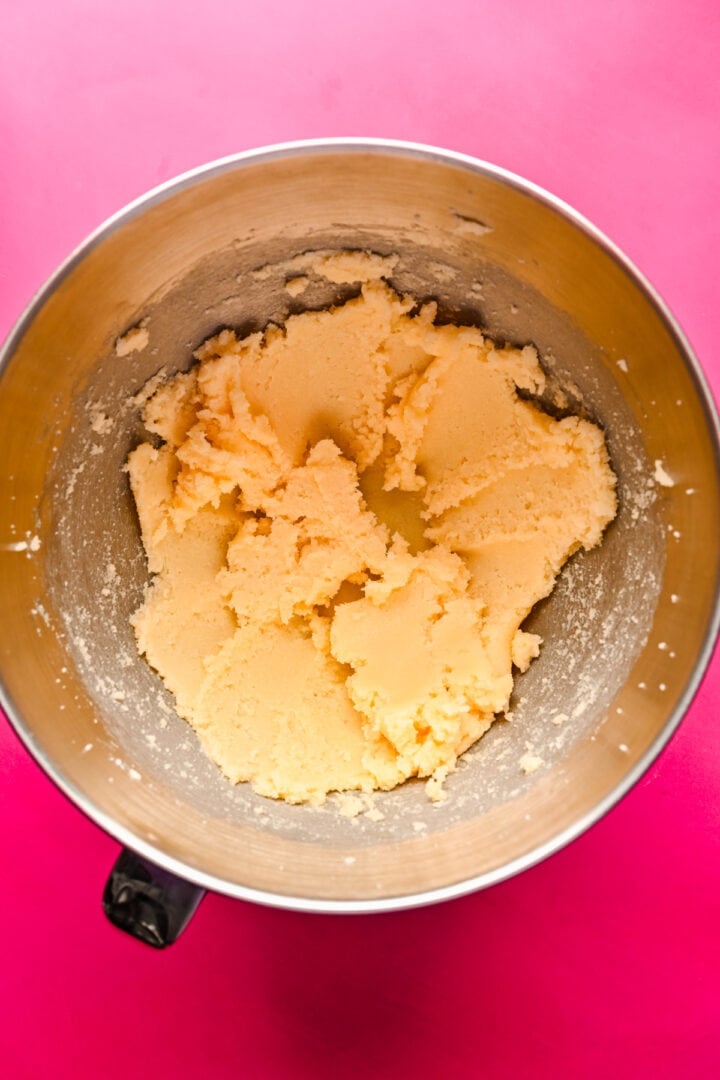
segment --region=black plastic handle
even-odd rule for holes
[[[109,920],[117,927],[144,942],[157,948],[163,948],[173,943],[183,931],[194,914],[206,891],[174,875],[127,849],[123,849],[110,874],[103,895],[103,909]]]

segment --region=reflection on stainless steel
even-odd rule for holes
[[[641,774],[676,727],[697,686],[717,633],[720,521],[717,420],[689,347],[658,299],[612,246],[563,205],[506,173],[470,159],[413,145],[348,141],[278,147],[222,161],[169,184],[117,215],[76,253],[37,297],[6,343],[0,393],[0,437],[5,459],[0,485],[0,587],[5,613],[1,666],[7,710],[29,750],[78,805],[119,839],[169,870],[231,895],[307,909],[364,910],[406,906],[453,895],[503,879],[556,849],[596,820]],[[176,717],[158,679],[137,656],[127,618],[141,597],[147,574],[122,464],[140,434],[136,394],[151,375],[189,365],[192,349],[218,327],[259,328],[305,306],[320,306],[353,291],[318,281],[295,299],[284,288],[283,260],[307,249],[364,248],[400,255],[393,284],[438,300],[443,317],[479,322],[498,339],[537,345],[546,366],[605,428],[620,486],[621,510],[600,549],[572,561],[553,596],[532,615],[531,624],[546,640],[541,656],[518,682],[512,720],[497,724],[447,783],[448,801],[431,809],[419,783],[375,797],[383,820],[345,819],[334,806],[289,808],[228,785],[198,750],[193,733]],[[143,322],[146,346],[117,355],[116,338]],[[528,751],[543,764],[527,776],[518,763]]]

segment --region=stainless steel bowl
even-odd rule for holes
[[[117,839],[168,872],[230,895],[305,910],[368,911],[415,905],[464,893],[504,879],[555,851],[592,824],[637,780],[672,734],[697,688],[718,631],[719,515],[718,420],[697,363],[679,328],[653,290],[615,247],[570,208],[527,182],[478,160],[420,145],[346,140],[284,145],[225,159],[174,180],[127,207],[92,235],[47,282],[4,345],[0,397],[0,439],[5,459],[0,485],[0,585],[5,617],[0,663],[6,712],[31,753],[75,803]],[[431,808],[419,782],[376,797],[382,821],[343,818],[332,801],[320,808],[286,806],[229,786],[202,754],[152,671],[138,658],[127,618],[139,602],[147,573],[122,462],[141,432],[134,396],[153,373],[188,367],[192,349],[218,327],[259,328],[300,308],[285,290],[281,261],[306,249],[359,248],[400,255],[394,279],[396,286],[439,301],[442,317],[479,322],[497,339],[537,344],[545,365],[604,427],[619,481],[620,511],[601,548],[572,560],[553,595],[529,620],[546,641],[541,656],[517,683],[512,720],[498,722],[447,783],[448,800]],[[143,320],[149,334],[147,348],[118,357],[115,339]],[[353,290],[316,281],[301,301],[321,306]],[[518,764],[528,745],[544,764],[529,776]]]

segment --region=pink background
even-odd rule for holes
[[[64,800],[20,746],[7,725],[1,724],[0,1067],[9,1077],[250,1077],[324,1080],[331,1077],[707,1077],[720,1075],[720,745],[715,714],[720,693],[720,663],[716,659],[677,737],[638,787],[593,830],[548,862],[492,890],[432,908],[380,916],[304,916],[209,896],[182,941],[164,954],[149,950],[105,924],[99,895],[118,846]],[[0,337],[55,265],[109,214],[160,181],[218,156],[280,140],[331,135],[384,135],[444,145],[513,169],[569,201],[614,239],[652,280],[684,326],[717,393],[720,388],[718,261],[720,246],[720,9],[717,0],[464,0],[383,2],[168,0],[5,0],[0,37]]]

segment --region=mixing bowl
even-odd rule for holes
[[[449,898],[502,880],[557,850],[599,818],[638,779],[674,731],[697,688],[718,631],[719,520],[718,421],[696,359],[664,304],[623,255],[573,210],[531,184],[478,160],[432,148],[384,141],[333,140],[278,146],[225,159],[180,177],[128,206],[91,236],[50,279],[23,315],[4,346],[0,392],[0,441],[4,455],[0,502],[0,585],[5,617],[0,651],[5,708],[20,737],[51,778],[87,814],[131,850],[105,895],[109,911],[141,894],[146,909],[175,888],[190,907],[204,886],[237,897],[314,911],[378,911]],[[188,368],[194,347],[223,325],[246,333],[307,307],[320,307],[356,294],[357,284],[334,285],[314,276],[300,298],[287,293],[284,262],[304,251],[355,248],[399,256],[391,281],[398,289],[438,301],[440,319],[481,324],[498,341],[536,344],[546,370],[566,388],[573,407],[603,425],[618,483],[620,510],[601,547],[571,559],[551,597],[536,609],[526,625],[545,639],[541,655],[516,682],[511,718],[498,721],[447,781],[445,802],[431,806],[419,781],[375,797],[376,814],[345,817],[332,797],[321,807],[284,805],[229,784],[203,755],[155,673],[138,656],[128,618],[141,601],[147,571],[123,462],[142,436],[138,393],[151,375]]]

